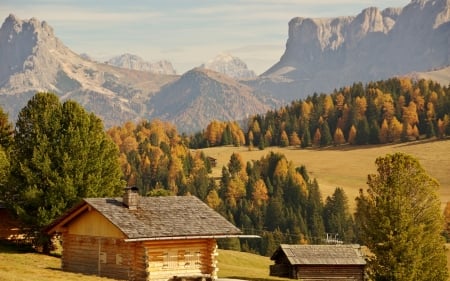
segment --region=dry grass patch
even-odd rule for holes
[[[348,196],[350,205],[354,208],[354,199],[358,194],[360,188],[366,189],[367,174],[376,173],[375,158],[398,152],[407,153],[417,158],[428,174],[437,179],[441,185],[440,193],[443,204],[450,200],[450,139],[446,140],[424,141],[388,145],[370,146],[344,146],[319,149],[306,149],[270,147],[263,150],[255,149],[251,151],[246,147],[218,147],[203,149],[205,154],[217,159],[217,167],[213,169],[213,176],[220,176],[222,167],[227,164],[233,151],[239,153],[245,161],[258,160],[272,151],[283,154],[297,166],[305,165],[311,177],[318,180],[323,199],[332,194],[337,186],[343,188]]]

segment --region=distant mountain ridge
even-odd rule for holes
[[[254,82],[253,86],[258,88],[263,92],[269,92],[286,100],[303,97],[314,92],[330,92],[334,89],[357,82],[366,82],[383,79],[412,72],[427,71],[431,69],[444,67],[450,65],[450,0],[415,0],[403,8],[389,8],[382,11],[374,7],[365,9],[358,16],[319,19],[303,18],[294,18],[289,23],[289,35],[285,52],[279,62],[262,74],[260,80]]]
[[[367,8],[356,16],[319,19],[295,18],[289,22],[289,35],[285,52],[278,62],[260,76],[250,78],[252,72],[243,61],[230,55],[220,55],[200,68],[193,69],[182,75],[157,74],[147,71],[127,69],[143,67],[145,63],[141,58],[128,55],[117,62],[121,67],[114,66],[110,63],[98,63],[86,56],[76,54],[55,37],[53,30],[45,21],[41,22],[37,19],[21,20],[12,15],[8,16],[0,28],[0,104],[10,115],[12,121],[37,91],[48,91],[56,93],[61,99],[72,99],[103,119],[107,127],[118,125],[130,120],[159,118],[174,123],[181,132],[192,132],[201,130],[214,119],[222,121],[244,119],[251,114],[264,113],[269,109],[303,98],[314,93],[329,93],[336,89],[358,82],[366,82],[404,75],[415,78],[435,78],[442,83],[450,83],[450,0],[414,0],[404,8],[389,8],[381,11],[376,8]]]
[[[29,20],[21,20],[10,14],[0,28],[0,103],[14,121],[19,112],[36,92],[47,91],[55,93],[63,100],[70,99],[75,100],[88,110],[101,117],[107,127],[118,125],[130,120],[160,118],[175,124],[181,132],[192,132],[203,129],[212,119],[227,121],[241,119],[249,114],[265,112],[269,108],[255,96],[252,89],[223,74],[208,70],[194,70],[182,76],[165,74],[172,73],[171,65],[162,62],[156,74],[148,71],[151,67],[138,57],[131,55],[122,56],[107,64],[95,62],[89,56],[76,54],[68,48],[55,36],[51,27],[46,23],[33,18]],[[183,100],[174,107],[173,100]],[[110,64],[117,64],[122,67],[117,67]],[[160,109],[170,110],[164,112]],[[141,70],[127,69],[136,68]]]
[[[255,78],[256,76],[255,72],[249,69],[245,62],[238,58],[227,53],[221,53],[201,66],[201,67],[219,72],[227,75],[238,80],[243,79],[248,79]]]
[[[176,72],[172,65],[170,61],[164,60],[153,62],[154,63],[146,61],[142,58],[136,55],[127,53],[125,54],[119,55],[112,58],[107,61],[108,64],[119,67],[126,68],[134,70],[145,71],[151,72],[157,74],[176,75]]]

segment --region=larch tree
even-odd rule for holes
[[[447,265],[444,240],[441,234],[443,226],[443,221],[438,193],[439,183],[428,175],[417,160],[411,156],[399,153],[378,158],[376,162],[378,173],[369,175],[367,193],[361,190],[360,194],[357,200],[357,208],[355,218],[357,225],[358,238],[368,247],[373,255],[369,262],[369,273],[373,280],[389,280],[394,281],[407,280],[442,281],[447,280]]]
[[[85,197],[101,197],[118,195],[124,186],[119,163],[119,152],[116,146],[104,131],[102,121],[93,114],[89,114],[79,105],[71,100],[61,104],[57,96],[50,93],[37,93],[20,112],[16,123],[11,165],[12,177],[9,191],[14,194],[16,199],[7,203],[13,208],[30,231],[34,232],[39,231],[64,212]],[[38,235],[36,242],[49,247],[47,237],[43,235]]]

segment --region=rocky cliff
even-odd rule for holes
[[[294,18],[289,23],[289,35],[285,52],[278,63],[265,72],[258,81],[254,81],[252,85],[259,88],[261,92],[268,92],[287,100],[304,97],[315,92],[329,92],[334,89],[360,81],[364,82],[383,79],[411,72],[425,71],[450,65],[450,0],[414,0],[403,8],[389,8],[382,11],[374,7],[365,9],[358,16],[319,19],[301,18]]]

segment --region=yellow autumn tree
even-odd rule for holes
[[[343,133],[340,127],[336,128],[333,138],[334,144],[337,145],[341,145],[345,143],[345,138]]]
[[[367,110],[367,101],[365,97],[364,96],[362,97],[357,96],[355,100],[355,120],[361,120],[364,118],[366,110]]]
[[[283,147],[287,147],[289,144],[289,139],[287,134],[285,130],[284,129],[281,133],[280,138],[280,145]]]
[[[412,126],[418,123],[419,121],[416,104],[414,102],[410,102],[408,106],[402,108],[403,112],[402,117],[403,121]]]
[[[389,134],[389,128],[388,123],[386,119],[383,119],[383,120],[379,133],[379,137],[380,143],[384,144],[389,142],[390,141]]]
[[[254,185],[254,189],[252,195],[252,199],[255,205],[260,206],[268,201],[269,197],[268,195],[268,191],[267,187],[265,183],[262,179],[258,179],[255,183]]]
[[[403,128],[403,126],[398,120],[395,116],[394,116],[391,121],[389,128],[389,131],[390,141],[396,142],[400,140]]]
[[[213,209],[217,210],[221,204],[222,202],[222,201],[219,196],[217,191],[215,189],[211,189],[213,190],[210,190],[206,198],[206,204]]]
[[[291,146],[299,146],[301,145],[301,141],[299,137],[298,138],[298,134],[294,131],[291,135],[289,139],[289,142]]]
[[[356,136],[357,131],[355,126],[353,125],[352,125],[349,131],[348,138],[348,143],[351,144],[355,144]]]

